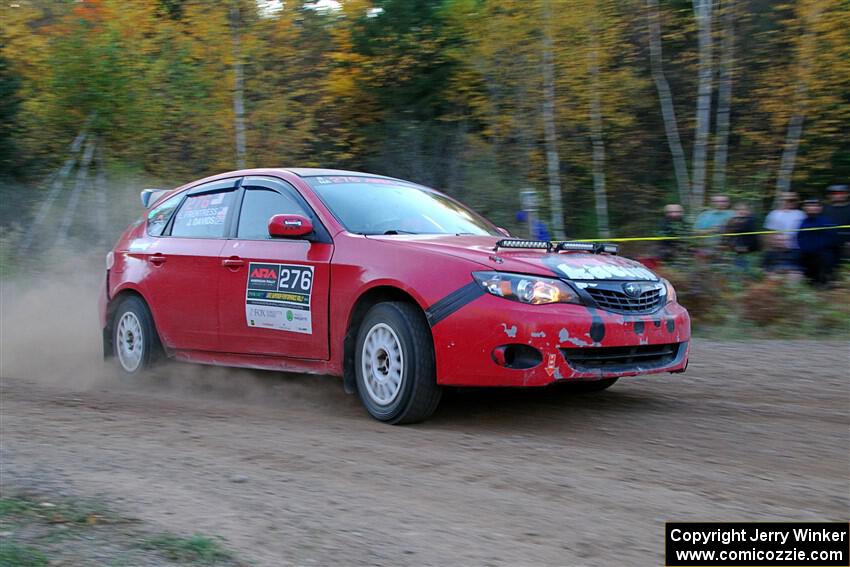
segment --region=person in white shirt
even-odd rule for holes
[[[766,218],[764,227],[769,230],[780,231],[786,231],[781,234],[771,235],[771,244],[775,247],[782,248],[788,250],[794,250],[798,249],[797,238],[796,232],[788,232],[797,230],[806,215],[803,211],[797,208],[797,194],[792,192],[787,192],[782,194],[780,208],[772,210]]]

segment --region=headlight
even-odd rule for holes
[[[497,272],[473,272],[473,277],[487,292],[493,295],[527,304],[572,303],[580,303],[579,298],[574,290],[568,285],[560,280],[526,275]]]
[[[666,279],[662,279],[661,282],[663,285],[663,291],[666,295],[665,303],[675,302],[677,299],[676,291],[670,282]]]

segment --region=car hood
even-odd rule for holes
[[[371,240],[376,240],[390,245],[409,248],[413,252],[420,250],[449,255],[470,261],[492,270],[522,273],[579,280],[630,280],[655,281],[659,279],[655,274],[638,262],[619,256],[578,252],[548,252],[541,250],[494,248],[501,237],[489,236],[445,235],[389,235],[385,236],[367,236]]]

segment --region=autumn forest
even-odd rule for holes
[[[507,227],[514,224],[521,189],[535,189],[554,235],[619,236],[653,230],[665,203],[681,203],[692,216],[717,192],[748,202],[760,215],[769,209],[777,192],[790,189],[819,197],[826,185],[850,179],[850,4],[845,0],[367,0],[304,2],[169,0],[17,0],[0,6],[0,172],[36,191],[44,190],[41,181],[62,164],[68,145],[85,129],[108,165],[134,168],[172,185],[229,169],[260,166],[319,166],[362,170],[406,178],[442,189]]]

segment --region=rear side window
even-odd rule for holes
[[[246,189],[239,217],[239,222],[237,232],[237,238],[244,239],[270,239],[268,232],[268,223],[271,217],[277,214],[297,214],[305,216],[310,216],[293,196],[269,189],[256,187],[250,187]]]
[[[148,213],[147,220],[147,233],[152,236],[160,236],[178,205],[179,205],[182,195],[176,195],[166,200]]]
[[[231,190],[226,192],[206,193],[195,195],[189,195],[175,215],[171,231],[171,236],[180,237],[209,238],[223,238],[226,231],[226,221],[233,202],[235,192]]]

